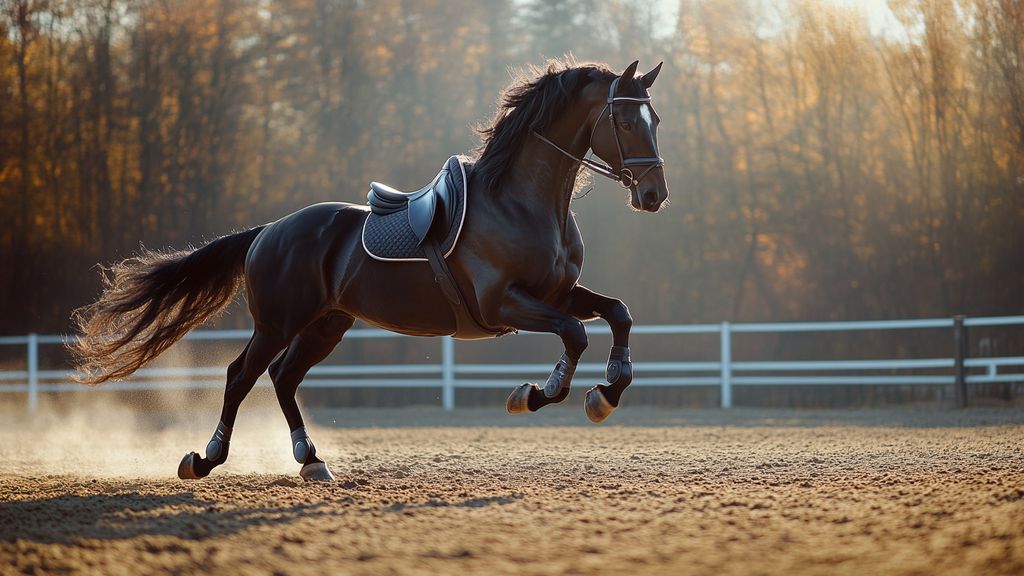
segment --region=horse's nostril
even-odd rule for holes
[[[643,193],[642,201],[645,206],[653,206],[657,201],[657,196],[655,191],[651,190],[648,190]]]

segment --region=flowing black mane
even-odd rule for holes
[[[542,132],[564,109],[580,90],[593,80],[613,80],[618,75],[604,64],[577,64],[572,61],[550,60],[546,68],[530,67],[528,71],[535,78],[521,77],[505,90],[501,96],[499,109],[490,125],[478,128],[481,135],[480,154],[473,169],[480,174],[489,189],[495,189],[511,167],[514,159],[531,130]]]

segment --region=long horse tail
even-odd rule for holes
[[[232,301],[241,282],[246,254],[264,225],[246,231],[218,238],[199,249],[167,252],[145,250],[140,254],[122,261],[103,271],[103,292],[97,301],[74,311],[72,318],[81,335],[67,346],[75,358],[75,381],[92,385],[126,378],[159,355],[194,328],[215,317]]]

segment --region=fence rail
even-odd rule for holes
[[[732,386],[843,385],[954,385],[959,405],[967,405],[967,384],[1024,382],[1024,372],[1000,372],[1001,368],[1024,367],[1024,356],[966,358],[967,328],[1024,325],[1024,316],[1004,316],[1000,317],[944,318],[886,321],[760,323],[736,323],[634,326],[632,334],[667,335],[718,334],[720,343],[719,357],[716,361],[636,362],[634,386],[718,386],[722,408],[732,407]],[[810,332],[883,331],[891,330],[952,330],[954,356],[946,358],[843,360],[732,361],[732,335]],[[443,408],[454,409],[456,389],[512,387],[522,380],[506,378],[515,374],[544,374],[552,367],[548,364],[460,364],[455,362],[455,341],[449,337],[440,338],[440,362],[425,364],[372,365],[318,365],[311,369],[304,388],[440,388]],[[26,369],[0,372],[0,392],[27,393],[27,410],[36,411],[39,393],[75,392],[93,389],[71,382],[68,370],[40,370],[39,346],[63,344],[70,336],[28,334],[24,336],[0,336],[0,346],[25,346]],[[101,390],[123,391],[221,388],[225,366],[191,368],[179,367],[140,369],[130,381],[106,384]],[[247,330],[199,330],[186,335],[185,340],[247,340],[252,333]],[[346,339],[401,338],[405,336],[378,329],[359,329],[346,332]],[[879,374],[835,375],[821,372],[917,370],[944,370],[942,374]],[[576,374],[601,377],[605,368],[602,363],[581,363]],[[588,327],[591,334],[611,334],[607,326],[599,325]],[[646,373],[665,374],[660,376],[641,376]],[[783,373],[776,376],[750,373]]]

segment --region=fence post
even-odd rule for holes
[[[721,380],[721,408],[731,408],[732,404],[731,389],[731,339],[730,326],[729,322],[722,322],[720,330]]]
[[[965,315],[954,315],[955,377],[955,397],[956,403],[959,408],[967,408],[968,402],[966,379],[965,361],[968,354],[968,339],[967,328],[964,323]]]
[[[35,333],[29,333],[27,341],[27,408],[30,413],[36,412],[38,404],[38,335]]]
[[[455,403],[454,376],[454,339],[450,336],[444,336],[442,339],[442,402],[444,410],[453,410]]]

